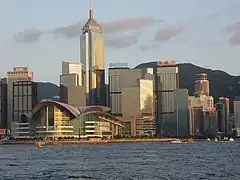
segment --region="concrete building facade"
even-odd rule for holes
[[[7,123],[8,121],[7,125],[8,129],[11,129],[11,123],[13,119],[13,83],[17,81],[33,81],[33,72],[31,71],[26,67],[14,67],[12,71],[7,72],[7,97],[7,103],[8,107],[7,108],[8,110]]]
[[[83,67],[84,66],[80,63],[66,62],[62,62],[62,74],[60,77],[60,101],[70,105],[78,107],[85,106],[86,104],[86,98],[84,82]]]
[[[153,80],[153,70],[152,68],[140,69],[120,68],[109,68],[109,104],[111,109],[111,113],[116,116],[123,116],[122,107],[122,93],[124,88],[132,88],[132,90],[130,89],[125,89],[125,91],[133,91],[134,87],[139,87],[139,79]],[[140,88],[139,91],[140,93]]]
[[[13,137],[20,138],[25,138],[29,137],[29,131],[30,125],[27,118],[29,114],[30,115],[31,115],[33,107],[37,104],[37,83],[30,81],[17,81],[13,83],[13,96],[12,94],[13,100],[13,110],[12,108],[13,115],[13,119],[11,123],[11,133]]]
[[[210,95],[210,91],[209,84],[210,86],[207,74],[203,73],[199,73],[201,74],[197,74],[197,78],[194,82],[194,91],[195,95],[200,95],[200,94],[208,96]]]

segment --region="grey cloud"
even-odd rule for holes
[[[39,29],[35,28],[27,28],[29,29],[25,29],[23,32],[19,32],[17,35],[16,34],[13,38],[18,42],[31,44],[37,41],[38,41],[38,40],[42,33]]]
[[[152,17],[124,17],[126,18],[121,18],[114,21],[108,22],[104,22],[102,23],[104,30],[105,33],[109,33],[124,32],[134,30],[138,30],[145,27],[150,26],[158,22],[162,22],[162,20],[156,20]]]
[[[184,26],[177,27],[171,26],[170,27],[166,27],[162,28],[159,29],[154,36],[154,41],[149,43],[149,44],[144,45],[140,46],[140,50],[143,52],[153,49],[159,48],[160,42],[163,42],[168,41],[172,38],[178,35],[184,30]]]
[[[160,28],[155,35],[155,40],[160,42],[161,41],[167,41],[176,36],[180,34],[184,29],[183,27],[166,27],[164,28]]]
[[[229,43],[233,45],[240,45],[240,21],[238,22],[237,22],[234,24],[230,26],[229,26],[226,28],[228,32],[232,35],[229,40]]]
[[[140,33],[133,33],[135,34],[127,35],[120,35],[120,36],[109,39],[106,39],[104,42],[106,46],[106,47],[122,49],[122,48],[126,48],[131,46],[137,43],[139,39],[140,35]]]
[[[50,32],[52,33],[57,37],[59,37],[64,36],[68,38],[79,37],[81,33],[81,30],[84,24],[84,22],[80,21],[78,23],[72,24],[70,25],[57,28]]]
[[[161,22],[161,20],[156,20],[152,17],[124,17],[126,18],[121,18],[113,21],[105,22],[99,22],[102,26],[105,34],[122,32],[126,32],[140,29],[154,24],[154,23]],[[70,25],[63,27],[57,28],[52,31],[52,33],[58,36],[62,36],[61,35],[69,38],[78,37],[80,36],[82,27],[83,27],[86,22],[87,21],[79,21],[78,23]]]

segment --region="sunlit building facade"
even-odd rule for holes
[[[60,101],[73,106],[79,107],[84,106],[86,105],[85,92],[85,88],[83,84],[83,76],[84,78],[83,71],[83,65],[80,63],[66,62],[62,62],[62,75],[60,75]]]
[[[209,82],[207,74],[203,73],[201,73],[197,75],[197,79],[194,82],[194,91],[195,95],[201,95],[199,94],[208,96],[210,95]]]
[[[13,119],[13,83],[19,81],[33,81],[33,72],[26,67],[14,67],[12,71],[7,72],[7,92],[8,90],[7,97],[7,101],[8,106],[7,108],[8,110],[7,123],[8,121],[7,125],[10,130],[11,128],[11,123]]]
[[[234,115],[235,127],[237,135],[238,136],[240,136],[240,97],[238,96],[239,97],[235,97],[234,104]]]
[[[143,83],[148,83],[143,80],[153,80],[153,68],[133,69],[131,69],[127,67],[110,67],[108,73],[109,71],[109,90],[108,94],[109,106],[111,109],[111,113],[116,116],[123,116],[123,111],[122,106],[123,108],[122,101],[122,96],[123,90],[125,87],[125,91],[134,91],[130,89],[138,87],[140,93],[139,84],[139,82]],[[132,103],[136,103],[132,99]],[[153,86],[151,85],[148,87],[150,88]],[[142,88],[143,86],[143,85],[141,85]],[[138,80],[141,79],[141,81]],[[142,90],[143,91],[144,87]],[[146,95],[141,95],[144,96]]]
[[[83,63],[84,77],[84,81],[86,97],[86,105],[101,105],[106,106],[105,81],[104,58],[104,44],[102,32],[102,27],[97,23],[93,17],[93,13],[91,8],[89,14],[89,18],[87,22],[84,26],[82,30],[82,34],[80,39],[80,43],[81,61]]]
[[[31,137],[46,138],[46,137],[57,138],[62,137],[60,138],[72,137],[76,138],[91,137],[104,137],[115,136],[121,134],[121,128],[123,127],[121,119],[115,117],[108,113],[110,110],[109,108],[102,106],[95,106],[75,107],[61,102],[53,101],[42,101],[34,107],[32,111],[31,122]]]

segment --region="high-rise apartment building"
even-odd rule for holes
[[[2,79],[0,79],[0,128],[6,129],[7,127],[7,87],[6,78]]]
[[[173,118],[174,108],[173,96],[174,90],[179,88],[179,75],[178,68],[175,61],[158,61],[156,62],[155,77],[155,89],[156,115],[156,131],[157,135],[167,135],[168,133],[164,127],[165,124]]]
[[[84,106],[86,105],[85,92],[85,88],[83,84],[83,66],[81,63],[63,62],[62,63],[62,74],[60,77],[60,101],[73,106],[78,107]]]
[[[111,109],[111,113],[116,116],[123,116],[122,103],[122,93],[124,88],[138,87],[139,79],[145,80],[143,79],[152,80],[153,80],[153,69],[151,68],[135,69],[131,69],[127,67],[127,65],[116,66],[112,64],[109,69],[109,97],[109,103],[108,103]]]
[[[11,128],[11,122],[13,119],[13,83],[19,81],[32,81],[33,79],[33,72],[31,71],[26,67],[14,67],[12,71],[7,72],[7,97],[8,95],[7,100],[8,107],[7,108],[8,110],[7,123],[8,121],[7,126],[10,130]]]
[[[194,83],[194,90],[196,95],[202,94],[203,95],[209,96],[210,92],[209,94],[209,82],[207,74],[203,73],[201,73],[197,75],[197,78]]]
[[[93,17],[93,12],[91,8],[90,9],[89,14],[89,18],[87,22],[82,29],[82,34],[80,39],[81,55],[81,62],[83,63],[84,77],[84,81],[86,97],[86,105],[106,105],[105,82],[104,59],[104,44],[101,25],[97,23]]]

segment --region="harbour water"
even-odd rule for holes
[[[240,142],[234,142],[204,142],[176,144],[168,143],[124,143],[102,144],[84,144],[56,146],[46,146],[40,149],[33,145],[0,145],[0,180],[25,180],[29,179],[50,180],[72,179],[91,180],[157,180],[205,180],[240,180]]]

